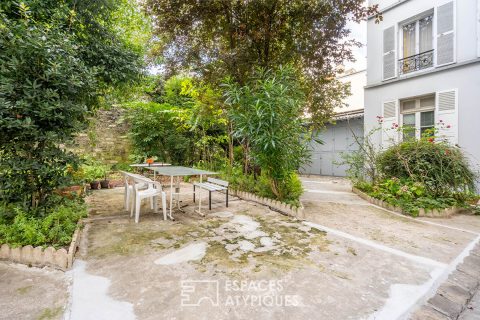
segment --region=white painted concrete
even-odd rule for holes
[[[260,237],[267,236],[267,234],[259,229],[261,224],[255,221],[251,217],[244,215],[235,215],[231,222],[238,233],[242,234],[245,238],[249,240]]]
[[[194,243],[187,246],[178,250],[172,252],[154,261],[154,263],[158,265],[170,265],[182,263],[190,261],[200,260],[204,257],[206,253],[207,243],[205,242],[201,242],[197,243]]]
[[[402,319],[407,311],[420,299],[427,293],[438,278],[442,275],[444,268],[435,268],[430,273],[431,278],[426,282],[419,285],[399,284],[393,284],[390,288],[389,297],[382,309],[369,316],[369,320],[381,320]]]
[[[76,259],[72,272],[73,284],[70,310],[65,313],[65,319],[72,320],[113,320],[117,319],[128,320],[136,318],[134,313],[133,306],[131,303],[116,300],[108,295],[108,291],[111,281],[107,278],[88,274],[85,270],[86,262]]]
[[[273,246],[273,242],[272,238],[268,237],[262,237],[260,240],[261,245],[265,247],[269,247]]]
[[[253,251],[255,249],[255,245],[252,243],[246,240],[242,240],[238,242],[240,250],[245,251]]]

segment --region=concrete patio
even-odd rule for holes
[[[145,208],[137,225],[123,209],[122,188],[95,191],[89,199],[91,212],[73,270],[55,277],[56,286],[46,279],[38,283],[38,288],[47,288],[52,297],[61,296],[66,298],[41,303],[54,311],[57,305],[64,306],[67,319],[289,319],[393,319],[404,316],[424,301],[424,297],[433,294],[438,286],[479,239],[480,216],[457,216],[451,219],[414,219],[396,215],[366,203],[351,192],[349,184],[343,179],[304,177],[306,222],[297,221],[254,203],[232,198],[228,209],[224,207],[223,195],[215,195],[212,211],[203,218],[194,213],[191,205],[186,208],[186,213],[175,213],[176,221],[162,221],[161,216]],[[10,299],[3,318],[39,318],[41,307],[33,313],[34,303],[27,308],[20,300]],[[1,264],[3,275],[0,280],[12,296],[21,286],[7,280],[10,274],[32,272],[25,268]],[[61,318],[63,311],[49,318]],[[45,274],[50,271],[37,270]]]

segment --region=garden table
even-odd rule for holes
[[[138,168],[142,168],[157,167],[169,166],[172,165],[168,163],[156,162],[150,163],[152,164],[147,163],[131,164],[130,167]],[[156,177],[155,174],[155,170],[154,173],[154,179],[153,179],[154,181]]]
[[[180,190],[179,177],[186,176],[192,176],[196,175],[200,176],[200,184],[204,175],[215,175],[219,173],[217,173],[199,169],[187,167],[177,166],[158,166],[156,167],[145,167],[148,169],[152,170],[158,174],[161,175],[170,177],[170,200],[169,217],[174,220],[171,214],[173,205],[173,187],[174,177],[177,177],[177,181],[175,189],[175,194],[180,196]],[[204,215],[201,211],[201,197],[199,197],[199,210],[194,211],[203,216]],[[181,210],[180,205],[179,197],[178,197],[176,201],[179,209]]]

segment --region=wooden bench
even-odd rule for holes
[[[225,190],[226,194],[226,207],[228,207],[228,190],[229,182],[222,180],[213,178],[209,178],[208,177],[207,182],[198,183],[198,182],[193,184],[193,200],[195,204],[195,188],[198,187],[205,190],[209,191],[209,210],[211,210],[211,196],[212,192]]]

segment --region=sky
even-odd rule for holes
[[[366,69],[366,49],[367,35],[366,22],[364,21],[359,24],[351,22],[347,25],[352,31],[351,38],[356,40],[362,43],[364,47],[358,48],[354,48],[353,52],[357,62],[349,63],[351,62],[345,64],[346,69],[353,68],[357,70],[361,70]]]

